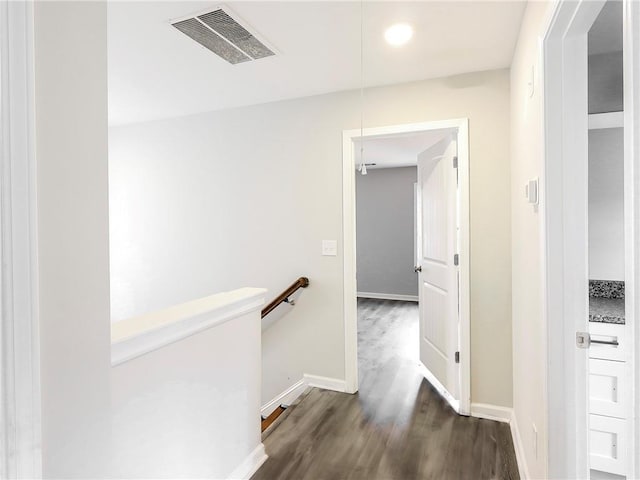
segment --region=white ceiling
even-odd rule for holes
[[[417,158],[418,154],[424,151],[437,143],[455,131],[451,129],[441,129],[415,133],[409,133],[397,135],[391,135],[375,138],[365,138],[361,157],[360,145],[361,143],[359,139],[354,140],[356,156],[356,165],[359,166],[363,157],[366,164],[375,163],[375,166],[367,167],[369,169],[404,167],[417,165]]]
[[[108,5],[109,87],[109,115],[111,125],[163,118],[358,88],[360,83],[360,2],[254,2],[232,1],[224,3],[273,47],[279,51],[277,56],[232,66],[169,25],[170,20],[211,9],[222,4],[215,2],[160,1],[112,2]],[[525,5],[524,1],[422,2],[364,2],[364,76],[366,86],[378,86],[506,67],[510,65]],[[383,30],[396,21],[409,22],[415,27],[415,34],[410,44],[400,48],[389,47],[384,41]]]

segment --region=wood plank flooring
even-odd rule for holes
[[[348,479],[386,480],[441,479],[519,479],[509,425],[487,420],[458,416],[421,375],[418,365],[418,316],[417,303],[360,299],[358,303],[358,331],[360,391],[353,395],[312,388],[296,406],[287,409],[287,416],[264,441],[269,460],[253,475],[252,480],[293,479],[297,480]]]

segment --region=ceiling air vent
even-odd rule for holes
[[[222,8],[218,8],[212,11],[177,21],[171,22],[174,27],[231,64],[236,64],[259,59],[274,55],[273,51],[266,46]]]

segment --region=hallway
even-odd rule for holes
[[[456,415],[421,375],[418,359],[418,308],[416,303],[395,301],[358,299],[358,336],[360,389],[358,394],[351,395],[313,388],[284,414],[284,418],[264,441],[269,458],[254,476],[252,480],[301,479],[317,480],[322,479],[519,479],[509,426],[502,423]]]

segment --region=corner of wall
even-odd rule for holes
[[[510,427],[519,473],[522,480],[530,479],[529,471],[520,429],[515,411],[511,410]]]
[[[546,330],[543,299],[543,262],[542,221],[539,211],[527,204],[523,192],[523,187],[529,179],[542,178],[544,170],[544,148],[542,76],[540,41],[556,2],[528,2],[522,21],[518,40],[511,66],[511,130],[510,135],[512,222],[512,327],[513,387],[513,416],[511,420],[512,436],[522,478],[546,478],[548,465],[547,439],[548,425],[548,408],[546,394],[547,363],[546,358]]]
[[[245,458],[241,464],[236,467],[232,473],[228,476],[228,480],[249,480],[253,475],[262,465],[266,461],[268,457],[265,451],[264,445],[260,443],[253,452],[252,452]]]

